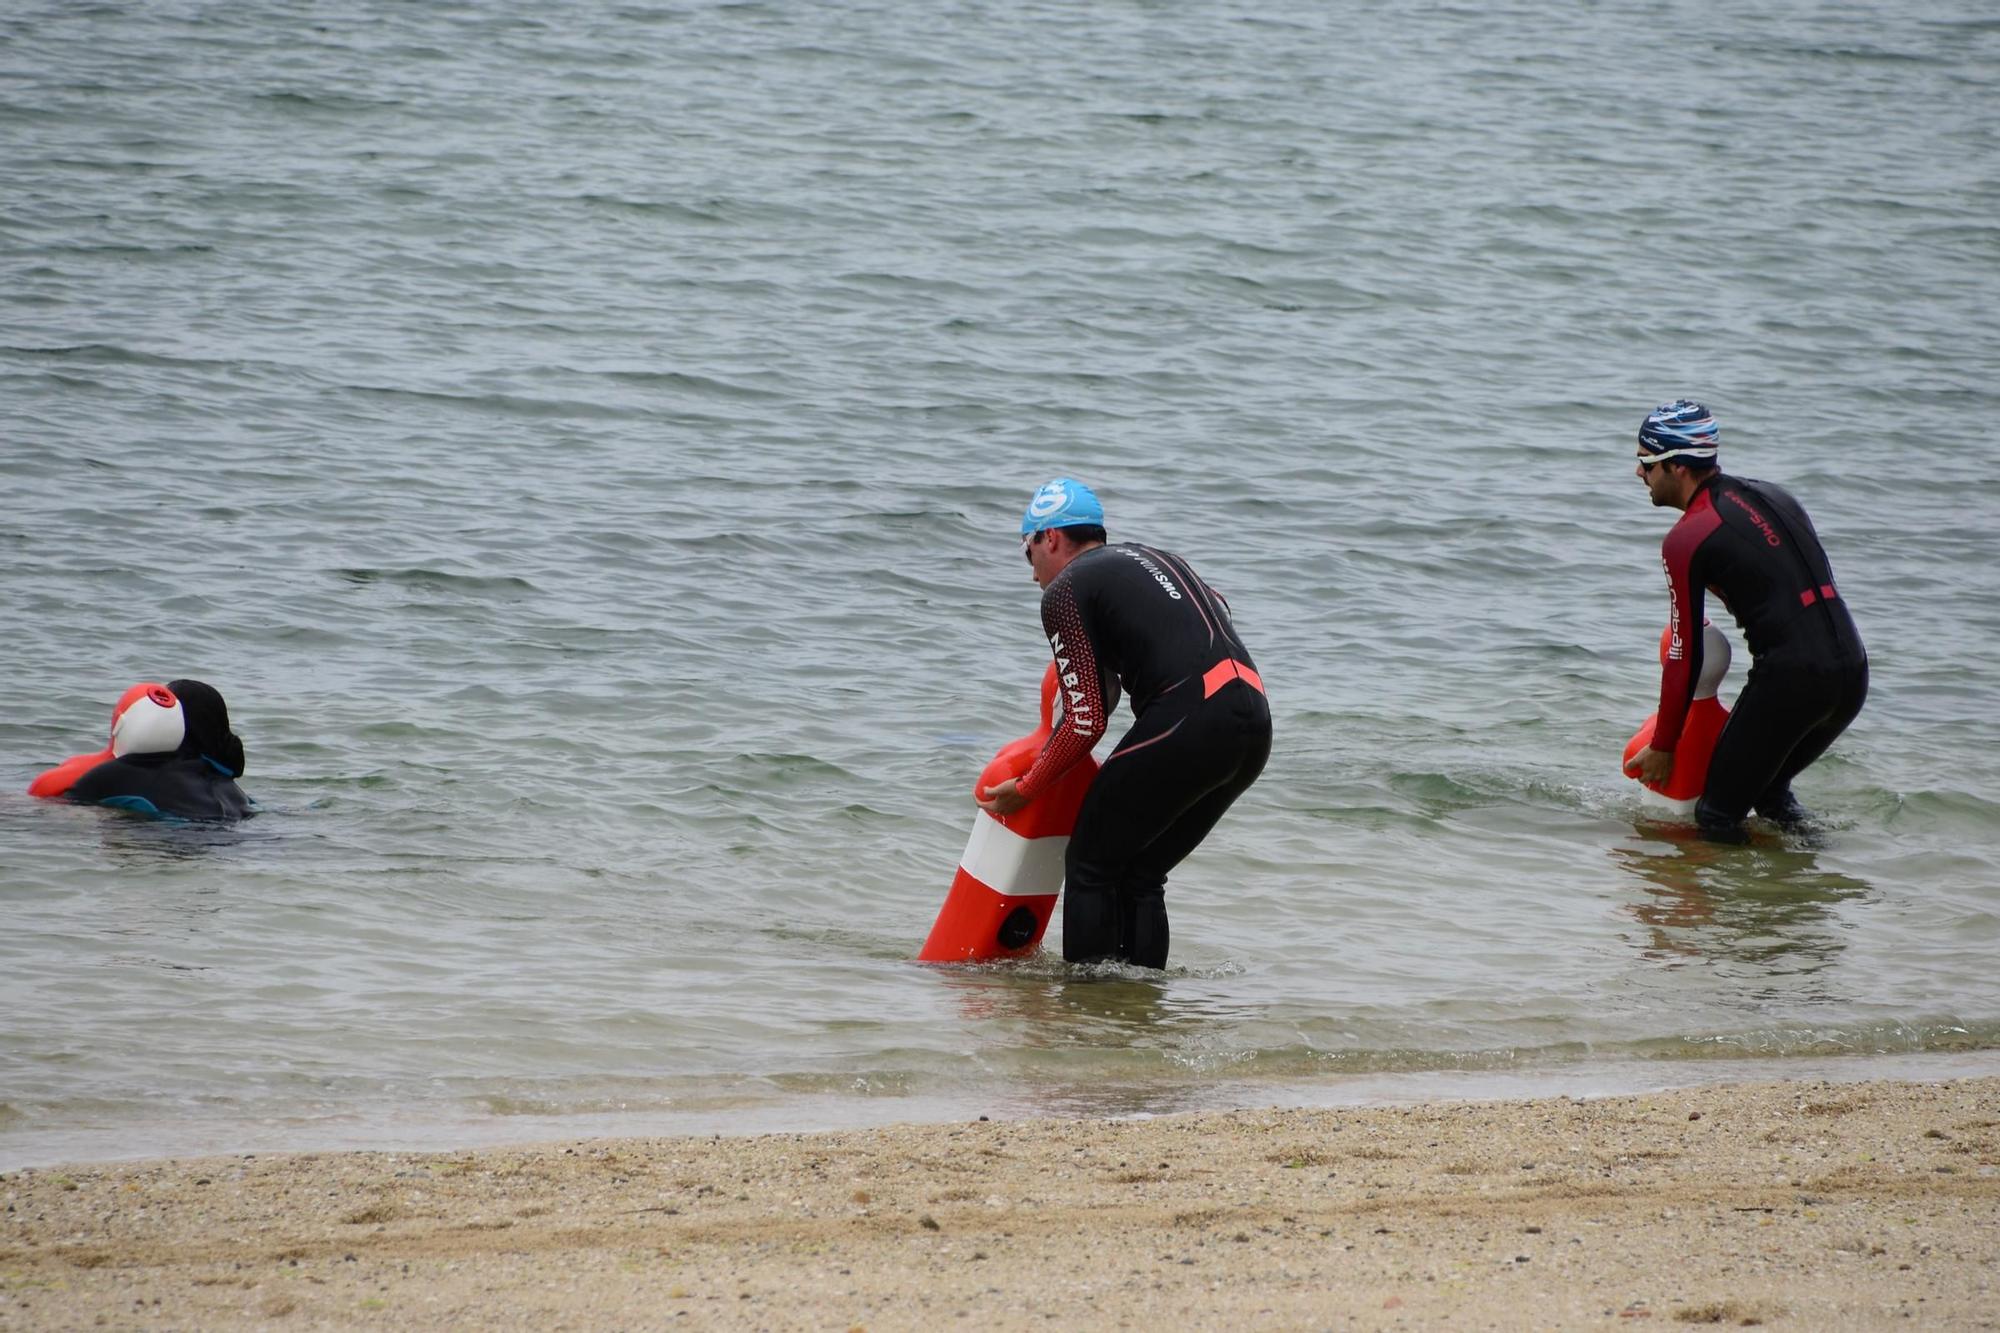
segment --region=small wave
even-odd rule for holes
[[[528,398],[515,395],[493,394],[461,394],[383,385],[347,384],[340,387],[357,394],[441,404],[515,418],[559,419],[574,418],[622,420],[648,415],[648,409],[617,407],[591,401]]]
[[[176,368],[181,367],[233,367],[247,364],[241,360],[163,355],[106,343],[85,343],[81,344],[42,346],[0,345],[0,352],[28,357],[45,357],[96,365],[127,365]]]
[[[504,1117],[541,1117],[616,1114],[661,1110],[676,1106],[680,1099],[663,1090],[635,1088],[627,1092],[586,1094],[567,1097],[489,1094],[475,1099],[475,1103],[491,1114]]]
[[[2000,1020],[1968,1021],[1940,1019],[1920,1022],[1889,1021],[1876,1024],[1774,1027],[1658,1038],[1630,1043],[1629,1052],[1643,1058],[1679,1060],[1743,1060],[1785,1057],[1959,1053],[2000,1049]]]
[[[1845,45],[1781,44],[1768,49],[1785,56],[1844,63],[1912,65],[1949,63],[1946,57],[1927,53],[1890,50],[1878,47]]]
[[[61,254],[162,256],[190,253],[211,253],[216,249],[213,245],[201,243],[184,243],[160,246],[151,246],[127,243],[104,243],[98,244],[74,242],[37,247],[34,252]]]
[[[423,568],[388,569],[349,566],[332,571],[336,577],[348,583],[365,586],[378,583],[437,591],[482,593],[489,592],[540,592],[532,582],[516,576],[468,575]]]
[[[2000,803],[1966,791],[1947,789],[1929,789],[1903,793],[1893,797],[1895,808],[1891,820],[1914,819],[1933,821],[1967,821],[1969,827],[1991,829],[2000,825]]]
[[[342,113],[356,111],[391,111],[406,105],[401,99],[363,97],[350,94],[318,94],[288,90],[251,93],[251,101],[275,108],[318,113]]]
[[[706,224],[722,224],[729,220],[719,211],[700,208],[674,202],[636,199],[596,193],[586,193],[571,197],[573,201],[600,210],[633,214],[651,219],[681,220]]]
[[[706,789],[722,795],[735,795],[741,790],[757,790],[768,785],[783,786],[808,785],[828,779],[849,783],[858,781],[857,776],[839,765],[809,754],[774,752],[747,752],[734,755],[721,765],[723,772],[719,780],[703,784]]]
[[[742,401],[786,401],[791,395],[701,375],[667,371],[593,371],[597,377],[642,387],[689,391],[698,395]]]

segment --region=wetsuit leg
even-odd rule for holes
[[[1786,822],[1804,817],[1790,793],[1790,780],[1821,755],[1858,713],[1866,692],[1866,672],[1778,669],[1755,666],[1715,746],[1705,790],[1695,813],[1704,835],[1740,839],[1740,825],[1753,806]]]
[[[1827,716],[1808,729],[1786,759],[1768,787],[1758,796],[1753,807],[1759,815],[1782,824],[1798,823],[1810,817],[1791,792],[1791,781],[1819,758],[1856,718],[1865,701],[1868,688],[1868,670],[1864,662],[1857,671],[1844,675],[1836,704]]]
[[[1250,787],[1262,771],[1269,756],[1270,740],[1267,731],[1245,756],[1244,761],[1222,785],[1204,795],[1167,826],[1141,853],[1127,874],[1120,899],[1131,907],[1128,957],[1137,964],[1163,969],[1169,949],[1168,919],[1164,906],[1164,891],[1168,873],[1194,851],[1239,796]]]
[[[1194,849],[1262,770],[1270,749],[1269,714],[1262,695],[1247,687],[1233,688],[1188,710],[1158,705],[1127,734],[1094,780],[1084,802],[1067,852],[1063,934],[1064,959],[1075,962],[1114,957],[1154,968],[1165,966],[1170,937],[1163,896],[1167,873]]]

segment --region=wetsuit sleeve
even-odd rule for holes
[[[1656,751],[1675,751],[1690,708],[1703,661],[1702,621],[1704,589],[1693,573],[1695,554],[1705,533],[1684,522],[1670,531],[1663,543],[1662,558],[1670,596],[1670,644],[1663,663],[1659,702],[1651,745]]]
[[[1088,638],[1072,580],[1060,578],[1045,594],[1042,604],[1042,621],[1054,656],[1064,713],[1031,770],[1017,782],[1017,792],[1030,798],[1088,755],[1104,734],[1108,724],[1102,679],[1095,652]]]

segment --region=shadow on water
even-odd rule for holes
[[[1845,947],[1834,912],[1843,903],[1872,901],[1876,892],[1866,881],[1820,867],[1812,843],[1797,839],[1731,845],[1706,841],[1691,829],[1642,825],[1635,830],[1642,843],[1611,848],[1612,857],[1642,882],[1645,898],[1630,905],[1634,917],[1648,929],[1645,956],[1656,961],[1705,960],[1736,963],[1770,976],[1808,974],[1828,966]]]
[[[1165,1114],[1205,1105],[1210,1076],[1231,1069],[1238,1053],[1230,1035],[1248,1015],[1243,1009],[1174,986],[1186,976],[1111,965],[1072,966],[1044,955],[1022,964],[935,970],[967,1030],[978,1035],[983,1065],[1007,1072],[1008,1096],[1018,1114],[1120,1116]]]
[[[268,826],[260,831],[252,822],[226,823],[163,819],[108,810],[100,811],[99,838],[102,848],[115,861],[130,866],[163,862],[192,861],[255,841],[268,840],[276,834]]]
[[[1103,972],[1037,960],[1020,969],[999,966],[970,969],[936,969],[936,974],[954,998],[961,1020],[976,1025],[1000,1024],[1016,1032],[1026,1044],[1047,1046],[1143,1041],[1153,1039],[1162,1027],[1177,1022],[1179,1006],[1169,1004],[1166,976],[1105,976]]]

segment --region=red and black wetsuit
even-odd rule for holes
[[[1752,810],[1786,821],[1801,815],[1789,789],[1792,778],[1819,757],[1859,712],[1867,694],[1868,673],[1865,649],[1808,516],[1792,495],[1775,485],[1717,473],[1700,485],[1680,520],[1664,539],[1662,554],[1671,597],[1670,637],[1652,746],[1665,751],[1675,750],[1702,665],[1703,590],[1714,590],[1742,629],[1753,659],[1749,676],[1715,749],[1696,818],[1706,827],[1734,827]]]
[[[1271,719],[1260,678],[1222,600],[1176,555],[1143,545],[1124,543],[1085,550],[1045,587],[1041,615],[1059,671],[1063,716],[1018,790],[1030,797],[1089,752],[1104,734],[1122,688],[1136,718],[1088,789],[1066,856],[1063,953],[1070,962],[1116,957],[1155,968],[1165,965],[1170,940],[1163,896],[1167,873],[1193,850],[1263,769],[1271,746]]]

